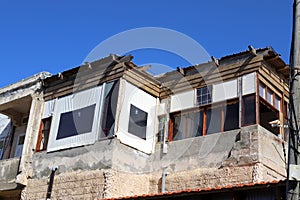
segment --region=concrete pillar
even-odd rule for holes
[[[23,185],[27,185],[27,178],[32,175],[32,159],[35,149],[38,137],[42,115],[44,107],[44,101],[42,95],[42,93],[38,93],[38,92],[31,95],[32,99],[28,122],[23,149],[20,163],[19,170],[20,174],[17,177],[16,182]]]

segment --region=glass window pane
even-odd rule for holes
[[[256,111],[255,96],[253,95],[249,96],[247,96],[243,97],[243,124],[244,126],[249,125],[255,124],[256,122]]]
[[[0,151],[1,151],[4,145],[3,146],[4,142],[2,139],[0,142]]]
[[[146,140],[146,135],[147,121],[148,113],[138,108],[133,105],[131,105],[130,112],[129,125],[128,129],[129,133]]]
[[[212,90],[212,86],[210,86],[212,85],[200,88],[197,89],[197,105],[201,105],[211,103],[211,96]]]
[[[274,107],[279,110],[280,110],[281,103],[280,100],[281,100],[279,96],[277,95],[275,95],[274,103]]]
[[[174,141],[177,140],[185,139],[186,137],[186,117],[188,116],[184,115],[178,115],[174,117],[173,134],[173,139]]]
[[[203,134],[203,112],[202,110],[200,111],[196,113],[195,114],[195,119],[194,117],[195,121],[194,119],[195,124],[194,125],[197,131],[196,132],[196,136],[202,136]]]
[[[87,107],[72,111],[64,113],[61,114],[60,119],[57,137],[56,138],[57,140],[62,139],[69,137],[75,136],[80,134],[84,134],[92,131],[95,109],[96,104]]]
[[[206,111],[207,119],[206,124],[207,130],[206,134],[210,134],[214,133],[221,132],[222,124],[222,108],[220,107],[216,107],[218,108],[209,109]]]
[[[186,131],[188,136],[187,136],[188,138],[195,137],[202,135],[203,119],[203,112],[201,111],[197,112],[195,112],[189,113],[187,118],[187,122],[188,128],[187,126],[187,131]]]
[[[18,145],[23,145],[25,140],[25,135],[21,136],[19,136],[19,140]]]
[[[116,82],[113,82],[106,84],[105,89],[105,97],[103,113],[102,130],[101,136],[102,138],[112,136],[114,133],[114,128],[115,122],[116,112],[118,97],[119,85],[119,81],[114,81]]]
[[[259,88],[259,94],[262,98],[266,99],[265,94],[265,86],[264,85],[260,83]]]
[[[267,92],[267,100],[272,106],[273,104],[273,92],[272,91],[268,89]]]
[[[239,127],[239,105],[238,103],[234,103],[226,106],[226,111],[224,127],[224,131],[232,130],[234,129],[238,129]]]

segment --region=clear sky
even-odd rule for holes
[[[47,71],[53,74],[81,65],[87,55],[101,42],[121,32],[135,28],[148,27],[159,27],[171,29],[187,35],[197,41],[209,54],[219,58],[223,56],[246,50],[249,44],[257,48],[271,46],[278,52],[287,63],[290,49],[292,17],[292,0],[254,0],[250,1],[242,0],[175,0],[171,1],[155,0],[148,1],[136,0],[117,0],[111,1],[89,0],[84,1],[74,0],[28,0],[24,1],[8,0],[0,0],[0,57],[1,61],[0,88],[42,71]],[[153,63],[159,63],[173,67],[184,66],[186,62],[174,58],[166,52],[149,50],[132,52],[135,57],[133,61],[138,64]]]

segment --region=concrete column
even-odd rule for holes
[[[32,99],[28,122],[23,149],[20,163],[19,170],[20,174],[17,177],[16,182],[23,185],[27,185],[27,178],[32,175],[32,158],[35,151],[40,125],[42,119],[42,115],[44,107],[44,101],[42,95],[42,93],[35,93],[31,95]]]

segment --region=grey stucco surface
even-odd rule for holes
[[[0,163],[0,192],[1,190],[10,189],[15,189],[16,187],[16,185],[15,180],[18,173],[20,158],[11,158],[13,159],[1,160]]]

